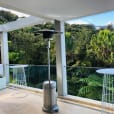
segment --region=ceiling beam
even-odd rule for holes
[[[33,16],[29,16],[29,17],[19,19],[16,21],[11,22],[4,24],[0,25],[0,32],[5,31],[3,32],[7,32],[19,29],[26,27],[31,26],[38,24],[44,24],[42,23],[46,22],[50,20],[46,20],[41,18],[37,18]]]

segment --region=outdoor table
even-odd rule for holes
[[[102,96],[102,102],[101,106],[102,104],[102,109],[101,114],[114,114],[114,68],[104,68],[106,69],[102,69],[96,70],[96,72],[104,75],[103,79],[103,83]]]
[[[13,69],[13,77],[14,83],[22,86],[22,85],[26,86],[27,84],[26,80],[25,69],[23,69],[29,65],[13,65],[15,66],[11,66],[9,67]]]

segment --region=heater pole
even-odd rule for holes
[[[51,87],[51,83],[49,82],[51,82],[50,71],[50,39],[48,39],[48,75],[49,87],[49,95],[50,105],[49,110],[51,110],[52,102]]]
[[[48,74],[49,86],[50,84],[51,79],[50,76],[50,39],[48,39]]]

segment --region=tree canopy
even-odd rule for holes
[[[72,24],[74,25],[65,24],[65,31],[66,51],[67,65],[70,66],[99,66],[103,67],[109,65],[107,66],[111,66],[113,65],[114,53],[114,47],[113,49],[114,41],[114,31],[112,26],[110,25],[104,30],[96,30],[95,26],[93,25],[78,25]],[[46,55],[47,55],[46,46],[46,42],[43,40],[42,35],[35,35],[34,32],[45,28],[50,29],[54,29],[54,24],[52,23],[47,23],[45,24],[41,24],[30,27],[27,27],[19,30],[13,31],[8,33],[9,37],[9,53],[10,63],[14,63],[33,64],[47,64],[47,60]],[[0,23],[6,23],[10,21],[18,20],[18,16],[9,12],[4,11],[0,11]],[[51,43],[51,64],[56,64],[56,56],[55,44],[56,40],[54,39]]]
[[[114,46],[113,48],[114,44],[114,32],[106,29],[104,30],[102,30],[98,32],[99,33],[93,35],[90,42],[87,47],[87,52],[88,56],[93,57],[92,59],[93,59],[99,62],[99,65],[101,61],[104,65],[111,65],[114,61]]]
[[[18,19],[18,16],[14,14],[13,14],[10,12],[2,10],[1,12],[0,10],[0,24],[6,23],[12,21],[14,21]]]

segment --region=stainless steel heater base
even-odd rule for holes
[[[45,106],[41,109],[45,112],[52,113],[54,112],[58,112],[59,110],[58,105],[53,105],[55,106],[51,106],[47,107]]]
[[[44,109],[42,110],[49,113],[54,112],[58,112],[59,110],[57,103],[57,99],[56,88],[56,82],[54,81],[50,81],[50,84],[49,81],[45,81],[43,85],[44,95],[44,104],[42,109]]]

